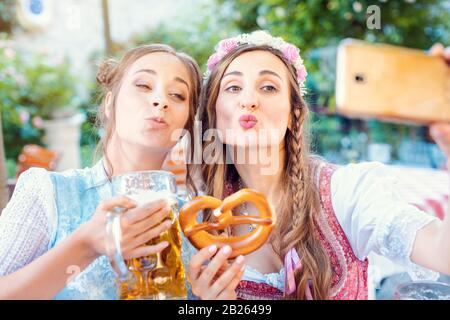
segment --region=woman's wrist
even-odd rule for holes
[[[86,224],[81,225],[74,233],[73,235],[74,239],[78,245],[82,253],[87,259],[94,260],[101,256],[97,251],[94,246],[91,237],[92,234],[89,232],[89,228],[88,223],[84,223]]]

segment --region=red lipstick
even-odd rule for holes
[[[239,122],[242,128],[247,129],[245,130],[253,128],[257,123],[258,121],[256,117],[250,114],[246,115],[244,115],[239,118]]]

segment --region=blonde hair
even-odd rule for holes
[[[306,123],[308,118],[308,108],[301,96],[299,87],[297,83],[293,66],[286,62],[280,52],[268,46],[246,45],[239,46],[222,59],[209,77],[202,90],[197,118],[201,121],[203,134],[207,129],[216,129],[216,114],[215,107],[220,87],[220,83],[226,69],[233,60],[244,52],[259,50],[269,51],[284,62],[289,71],[291,114],[292,123],[285,136],[285,146],[286,154],[281,181],[283,190],[286,190],[280,202],[282,206],[278,209],[276,225],[270,240],[271,245],[282,261],[285,255],[291,248],[295,248],[302,259],[303,268],[295,274],[297,286],[296,295],[289,298],[305,299],[305,289],[311,279],[314,299],[328,299],[331,286],[331,267],[327,252],[319,240],[314,217],[320,210],[319,194],[314,179],[317,163],[309,153],[309,144],[308,131]],[[213,164],[204,164],[194,169],[200,171],[203,179],[206,194],[212,195],[219,198],[223,198],[224,182],[233,174],[237,173],[233,164],[227,164],[223,161],[219,161]],[[217,142],[204,141],[201,149],[205,150],[210,144]],[[210,219],[209,215],[204,219]]]
[[[185,128],[192,137],[193,133],[194,120],[201,88],[201,73],[196,61],[185,53],[175,51],[172,47],[162,44],[150,44],[134,48],[126,52],[120,60],[112,59],[105,59],[99,66],[96,79],[101,88],[101,97],[102,101],[99,110],[97,114],[96,123],[98,127],[103,129],[104,133],[96,148],[96,155],[101,151],[108,165],[112,168],[111,163],[106,154],[107,147],[115,128],[115,119],[116,101],[122,82],[123,77],[130,66],[138,59],[148,54],[159,52],[171,54],[178,58],[185,66],[189,72],[190,77],[189,108],[189,115]],[[111,116],[109,120],[106,114],[106,96],[108,92],[112,92],[111,107]],[[186,177],[186,181],[191,184],[191,175],[188,168]]]

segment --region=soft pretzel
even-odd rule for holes
[[[241,190],[229,196],[222,201],[214,197],[208,196],[199,196],[194,198],[183,206],[180,211],[180,216],[179,220],[182,231],[196,249],[200,249],[214,244],[220,247],[228,244],[232,249],[231,258],[241,255],[245,255],[256,250],[266,242],[275,223],[275,219],[272,208],[263,194],[251,189],[241,189]],[[242,224],[259,224],[254,230],[242,236],[235,236],[214,235],[208,232],[210,230],[222,230],[232,225],[239,225]],[[233,216],[232,211],[233,208],[240,205],[245,202],[249,202],[255,205],[259,212],[259,216]],[[197,221],[197,216],[198,212],[205,209],[209,209],[213,210],[216,221],[199,223]]]

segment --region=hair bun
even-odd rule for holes
[[[105,60],[99,64],[97,73],[96,78],[97,82],[102,86],[107,87],[109,86],[113,77],[115,73],[118,62],[114,59],[110,58]]]

